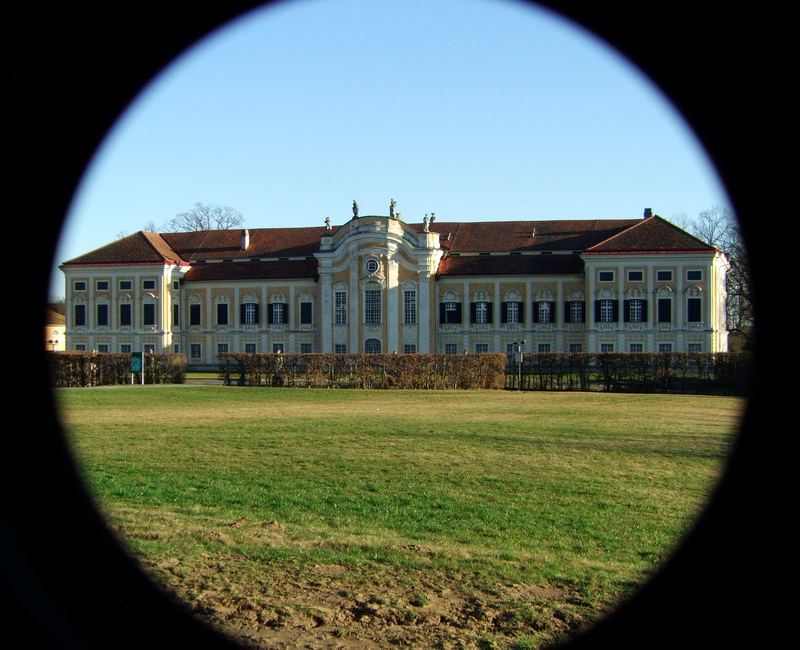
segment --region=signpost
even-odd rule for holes
[[[135,383],[134,382],[134,375],[140,372],[141,380],[140,384],[144,384],[143,352],[131,352],[131,365],[130,369],[131,373],[131,384]]]

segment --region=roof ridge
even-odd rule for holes
[[[157,254],[164,258],[165,261],[170,261],[182,263],[186,262],[161,235],[160,233],[153,231],[140,230],[135,234],[139,234],[143,236],[147,243],[153,250]],[[172,258],[168,257],[153,241],[151,237],[157,238],[159,243],[169,251],[174,257]]]
[[[641,225],[650,221],[656,218],[661,218],[656,215],[651,215],[653,216],[640,220],[609,237],[586,249],[584,252],[589,252],[598,247],[607,243],[624,234],[628,233]]]

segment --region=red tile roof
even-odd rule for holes
[[[265,262],[231,262],[196,264],[192,266],[185,276],[185,281],[248,280],[286,279],[299,278],[310,278],[316,280],[318,276],[316,260],[277,260]]]
[[[181,264],[186,262],[170,247],[158,233],[140,231],[68,261],[64,265],[124,264],[135,264],[150,263],[155,264],[171,262]]]
[[[587,249],[586,253],[658,252],[712,252],[716,249],[658,216],[654,216],[640,220],[634,225],[611,237]]]
[[[478,222],[434,222],[431,227],[431,231],[439,233],[441,242],[451,251],[465,252],[548,251],[582,251],[620,233],[641,220],[629,220],[525,221]],[[417,231],[421,231],[422,225],[413,224]],[[447,238],[450,233],[449,245]]]
[[[241,259],[260,257],[303,257],[310,256],[319,249],[320,239],[327,232],[324,227],[270,228],[249,229],[249,244],[246,250],[241,251],[241,239],[243,230],[220,230],[200,232],[176,233],[166,233],[161,235],[167,244],[188,261],[200,260]]]
[[[246,250],[241,250],[242,229],[160,234],[149,232],[139,232],[68,261],[65,265],[178,263],[193,266],[185,278],[190,281],[281,278],[317,278],[317,263],[313,260],[278,260],[274,258],[309,258],[318,250],[321,236],[328,234],[324,226],[314,227],[249,229],[249,244]],[[644,219],[612,220],[464,222],[433,222],[431,230],[440,234],[441,248],[452,253],[564,252],[607,253],[687,251],[713,252],[713,248],[661,218],[655,216]],[[438,275],[574,274],[583,272],[583,265],[578,255],[556,255],[447,256],[440,264]],[[406,224],[419,233],[423,224]],[[254,258],[273,258],[274,261],[248,261]],[[232,260],[228,262],[206,264],[199,262]]]
[[[439,263],[438,274],[442,276],[491,275],[519,275],[540,274],[544,275],[565,274],[578,274],[583,273],[584,267],[583,262],[578,255],[513,255],[491,256],[448,256]]]

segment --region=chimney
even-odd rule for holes
[[[243,229],[241,237],[241,248],[240,246],[241,251],[246,251],[249,246],[250,239],[249,234],[249,229]]]
[[[643,218],[646,219],[652,217],[652,209],[650,208],[645,208],[644,211]]]

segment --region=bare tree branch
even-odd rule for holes
[[[241,227],[244,222],[244,217],[237,211],[229,207],[210,204],[204,204],[197,202],[192,210],[175,215],[167,224],[168,228],[173,231],[200,231],[233,229]]]

